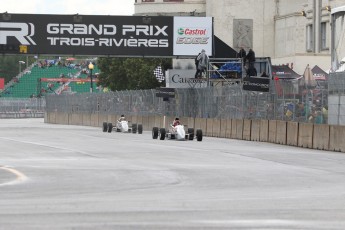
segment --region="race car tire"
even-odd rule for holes
[[[113,127],[112,123],[108,123],[108,133],[111,133],[113,128]]]
[[[132,133],[137,133],[137,125],[138,124],[134,123],[132,125]]]
[[[153,139],[157,139],[158,137],[158,127],[153,127],[152,132],[152,137]]]
[[[166,131],[165,128],[161,128],[160,131],[160,140],[165,140],[166,135]]]
[[[187,129],[189,136],[188,140],[193,140],[194,138],[194,128],[188,128],[188,131]]]
[[[107,122],[103,122],[103,132],[107,132],[108,127],[106,126],[108,125]]]
[[[138,134],[142,134],[143,132],[143,125],[142,124],[138,124]]]
[[[197,129],[196,134],[197,141],[202,141],[203,136],[202,131],[201,129]]]

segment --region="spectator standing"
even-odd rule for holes
[[[250,48],[247,54],[245,59],[246,59],[247,62],[248,60],[249,66],[254,65],[255,60],[256,60],[255,56],[255,52]]]
[[[247,54],[243,47],[244,46],[241,46],[239,52],[237,54],[237,58],[241,58],[243,63],[245,63],[245,61]]]
[[[195,78],[201,77],[202,74],[206,71],[208,62],[208,56],[206,54],[204,49],[203,48],[200,54],[199,54],[197,58],[198,64],[197,70],[196,71]]]

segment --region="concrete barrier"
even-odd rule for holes
[[[226,122],[226,126],[225,137],[230,139],[232,134],[232,119],[227,119]]]
[[[213,119],[212,130],[212,136],[215,137],[220,137],[221,129],[221,120],[219,119],[215,119],[217,118]]]
[[[67,113],[59,112],[55,112],[56,117],[55,117],[57,125],[58,124],[68,125],[69,123],[69,117]]]
[[[249,120],[245,119],[247,120],[243,120],[242,138],[243,140],[247,140],[250,141],[251,139],[251,122],[253,121]]]
[[[155,116],[155,121],[154,126],[158,127],[162,127],[163,125],[163,116]],[[152,125],[151,129],[151,131],[153,127]]]
[[[269,121],[267,120],[261,120],[260,123],[260,141],[264,142],[268,142],[269,130]]]
[[[344,139],[345,135],[345,126],[341,126],[331,125],[330,128],[330,137],[329,146],[329,150],[334,151],[338,151],[345,152],[345,143]]]
[[[211,137],[213,136],[213,132],[212,134],[213,128],[213,120],[212,118],[208,118],[207,120],[206,118],[206,130],[204,131],[204,135]]]
[[[233,139],[237,139],[237,119],[231,119],[231,134],[230,138]]]
[[[219,136],[220,138],[224,138],[226,137],[227,125],[227,120],[225,119],[220,119],[220,131]]]
[[[143,123],[143,116],[139,115],[137,117],[137,123],[142,125]]]
[[[243,119],[237,119],[235,120],[236,124],[236,139],[238,139],[242,140],[243,138],[243,123],[244,123]]]
[[[196,118],[195,121],[195,132],[197,129],[201,129],[203,133],[204,136],[206,131],[207,125],[207,123],[206,118]]]
[[[301,123],[299,124],[298,133],[298,146],[301,147],[309,148],[313,148],[313,126],[315,126],[311,123]]]
[[[87,114],[83,113],[82,116],[82,125],[85,126],[91,126],[91,114]]]
[[[277,129],[277,121],[275,120],[269,120],[268,127],[269,128],[268,135],[268,142],[272,143],[276,143]]]
[[[100,114],[99,113],[98,118],[97,124],[94,125],[97,127],[103,127],[103,122],[107,122],[108,123],[112,121],[110,120],[108,120],[108,115],[106,114]]]
[[[188,128],[194,128],[195,126],[195,119],[191,117],[189,117],[187,121],[187,124],[186,124]]]
[[[285,121],[276,121],[276,142],[274,143],[286,145],[287,141],[287,122]]]
[[[259,141],[265,141],[266,136],[268,142],[280,144],[286,144],[300,147],[345,152],[345,142],[342,140],[345,135],[345,126],[332,126],[320,124],[312,124],[270,120],[257,120],[227,119],[217,119],[195,118],[185,117],[179,119],[190,128],[202,129],[204,135],[209,136],[249,140],[257,141],[259,136]],[[84,125],[97,127],[101,127],[104,121],[113,123],[118,119],[119,115],[113,115],[95,113],[93,114],[70,113],[44,112],[44,122],[48,123],[57,124]],[[163,117],[159,116],[142,116],[134,115],[126,117],[132,120],[132,122],[143,125],[144,130],[152,130],[152,127],[157,126],[161,128],[163,125]],[[172,122],[175,117],[166,117],[165,121],[166,129]],[[21,115],[16,118],[21,118]]]
[[[99,122],[99,114],[97,113],[92,113],[90,118],[91,120],[91,124],[89,124],[93,127],[100,127],[98,126]]]
[[[148,131],[146,130],[152,131],[153,126],[152,128],[149,124],[149,116],[142,116],[142,120],[143,130],[144,130]]]
[[[81,113],[72,113],[69,119],[69,122],[73,124],[71,125],[81,125],[79,126],[83,125],[83,117],[82,119],[83,114]]]
[[[330,130],[330,129],[329,125],[323,124],[314,124],[313,133],[313,149],[328,150],[329,150]]]
[[[287,131],[286,140],[287,140],[286,144],[289,145],[294,146],[298,146],[298,122],[287,122]]]
[[[251,127],[251,136],[250,140],[255,141],[259,141],[260,139],[260,120],[252,120]]]
[[[50,122],[54,124],[58,124],[56,122],[56,112],[51,112],[49,118]]]

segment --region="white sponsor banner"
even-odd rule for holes
[[[174,44],[173,55],[177,56],[182,55],[189,55],[196,56],[203,48],[208,56],[212,56],[213,32],[212,21],[212,17],[174,17],[174,23],[173,40]]]
[[[207,80],[205,79],[198,79],[194,78],[195,74],[195,70],[187,69],[171,69],[166,71],[166,87],[169,88],[203,88],[207,87]]]

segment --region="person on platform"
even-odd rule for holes
[[[245,59],[247,60],[245,61],[249,63],[249,68],[252,64],[253,66],[255,61],[256,61],[255,52],[250,48],[247,54]]]
[[[245,59],[247,55],[246,51],[244,50],[243,46],[241,46],[239,52],[237,54],[237,58],[241,58],[243,63],[245,63]]]
[[[195,74],[195,78],[201,78],[203,73],[206,71],[208,62],[208,56],[207,56],[205,51],[206,50],[202,49],[201,53],[197,56],[196,61],[198,63],[197,65],[197,69]]]

